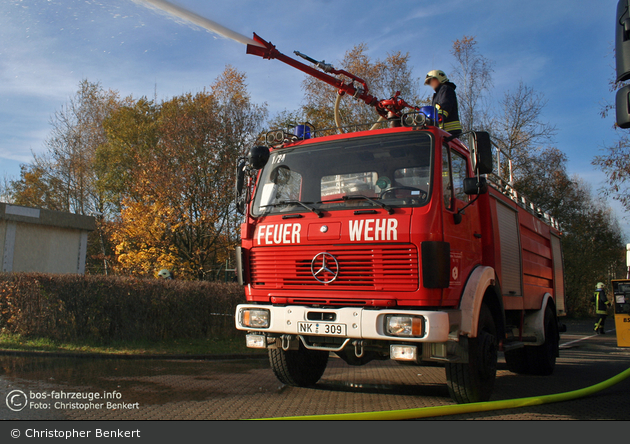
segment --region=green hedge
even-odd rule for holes
[[[1,273],[0,278],[0,330],[29,337],[43,337],[55,340],[93,340],[106,343],[117,340],[142,340],[157,341],[167,339],[216,337],[221,338],[235,337],[239,334],[234,325],[234,313],[236,305],[245,301],[243,287],[234,283],[171,281],[114,276],[55,275],[32,273]]]

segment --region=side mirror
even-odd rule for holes
[[[617,82],[624,81],[630,79],[630,20],[628,7],[629,7],[628,0],[619,0],[617,7],[615,26],[615,49]]]
[[[618,126],[625,129],[630,127],[630,85],[628,85],[617,91],[616,96],[616,122]]]
[[[615,47],[616,69],[616,81],[619,82],[630,79],[630,7],[628,0],[619,0],[617,7],[617,11],[615,25]],[[619,127],[624,128],[630,128],[630,85],[624,87],[617,92],[616,97],[616,122]]]
[[[252,168],[257,170],[263,168],[269,160],[270,154],[269,148],[264,146],[255,146],[250,149],[248,156],[249,163]]]
[[[241,195],[243,190],[246,170],[246,162],[243,158],[237,163],[236,176],[236,184],[235,188],[237,197]]]
[[[488,189],[488,183],[484,177],[480,177],[479,179],[475,178],[465,178],[463,181],[463,190],[466,195],[479,195],[487,193]]]
[[[475,156],[475,169],[478,174],[490,174],[493,170],[493,164],[492,145],[489,133],[487,132],[473,132],[471,135],[471,141],[470,145]]]
[[[242,158],[237,162],[236,173],[236,181],[235,185],[236,199],[235,197],[236,207],[237,211],[241,214],[244,214],[245,210],[245,203],[246,199],[243,195],[243,192],[247,167],[247,163],[246,159]]]

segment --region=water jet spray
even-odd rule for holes
[[[279,52],[274,45],[264,40],[254,33],[252,39],[177,5],[164,0],[133,0],[150,8],[158,9],[170,15],[184,20],[243,44],[247,46],[246,53],[259,56],[265,59],[277,59],[336,88],[338,92],[338,97],[335,108],[335,117],[337,122],[339,98],[344,95],[348,94],[374,108],[380,116],[380,120],[400,121],[401,113],[406,107],[418,111],[420,108],[407,104],[400,96],[399,90],[390,99],[379,99],[369,93],[369,87],[365,81],[357,76],[344,70],[338,70],[323,61],[319,62],[297,51],[293,52],[298,56],[314,64],[317,68],[302,63]],[[335,75],[347,77],[349,81],[345,82]]]
[[[160,10],[165,12],[172,16],[179,18],[198,26],[221,35],[225,37],[246,45],[252,45],[257,46],[259,43],[235,31],[229,29],[211,20],[201,16],[182,7],[171,3],[165,0],[133,0],[145,6]]]

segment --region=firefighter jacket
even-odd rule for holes
[[[448,132],[457,134],[461,133],[462,129],[461,124],[459,119],[457,97],[455,91],[456,85],[451,82],[446,82],[439,85],[434,94],[432,100],[432,105],[438,109],[443,116],[443,123],[442,128]]]
[[[596,314],[600,315],[600,314],[604,315],[607,314],[607,309],[610,304],[608,300],[604,289],[597,289],[594,294]]]

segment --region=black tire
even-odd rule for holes
[[[477,333],[477,338],[469,338],[469,363],[464,364],[454,363],[446,363],[447,384],[451,398],[458,403],[466,403],[488,401],[492,393],[496,376],[498,348],[495,323],[490,310],[486,304],[482,304],[480,314]]]
[[[559,335],[557,322],[555,314],[551,307],[547,306],[545,310],[544,319],[544,324],[545,342],[539,346],[526,347],[528,361],[529,373],[535,375],[551,375],[555,368],[555,363],[559,348]]]
[[[529,371],[528,359],[526,347],[523,347],[518,349],[507,351],[505,353],[505,358],[508,370],[514,373],[521,374],[527,374]]]
[[[324,373],[328,362],[329,352],[325,351],[311,350],[306,349],[300,341],[299,350],[289,350],[285,351],[280,348],[268,349],[270,363],[274,373],[280,382],[289,386],[304,387],[312,386],[316,384]]]

